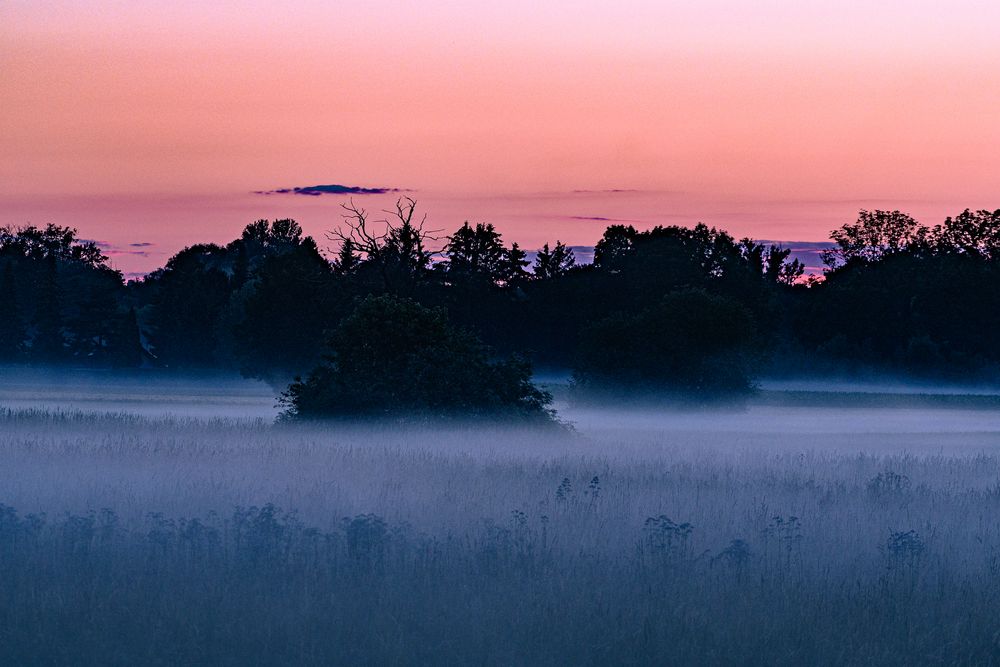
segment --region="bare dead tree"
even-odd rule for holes
[[[418,223],[414,223],[417,201],[409,197],[402,197],[396,200],[394,210],[382,210],[386,217],[375,222],[381,231],[373,231],[367,210],[355,204],[353,197],[348,203],[342,204],[344,224],[326,234],[327,239],[337,244],[336,251],[331,247],[330,252],[341,252],[346,247],[358,253],[364,262],[377,264],[387,287],[391,287],[399,273],[405,278],[418,278],[422,272],[429,268],[433,256],[441,253],[443,249],[435,247],[441,239],[437,234],[442,230],[426,229],[427,218],[426,213]]]
[[[326,237],[329,241],[339,244],[337,248],[328,248],[328,252],[334,254],[340,251],[344,244],[349,244],[366,259],[377,259],[380,254],[383,245],[384,235],[374,233],[369,230],[368,221],[368,214],[366,209],[357,206],[352,197],[349,202],[340,204],[344,212],[343,216],[345,224],[325,233]]]

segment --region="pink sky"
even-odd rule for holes
[[[126,271],[149,271],[186,243],[231,240],[247,222],[260,217],[295,217],[316,236],[337,223],[338,196],[252,195],[257,190],[331,183],[409,189],[436,226],[451,231],[465,219],[494,222],[508,238],[531,248],[558,237],[572,244],[593,244],[610,218],[649,224],[705,222],[759,238],[819,241],[863,207],[899,207],[932,224],[964,207],[1000,207],[1000,10],[996,2],[523,2],[329,2],[58,2],[7,0],[0,4],[0,224],[63,223],[116,248],[115,264]],[[356,199],[376,210],[386,205],[386,196]]]

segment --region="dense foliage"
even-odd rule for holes
[[[967,211],[932,228],[924,227],[897,211],[862,211],[857,223],[846,225],[832,234],[837,246],[826,258],[829,269],[822,284],[798,294],[794,309],[797,319],[790,334],[806,352],[845,364],[895,368],[923,374],[967,375],[985,371],[995,375],[1000,359],[1000,211]]]
[[[290,416],[305,418],[367,416],[379,417],[446,416],[499,416],[535,419],[548,417],[546,406],[552,398],[532,385],[530,364],[517,358],[497,360],[491,358],[490,351],[473,336],[450,325],[445,312],[426,308],[410,300],[385,295],[366,298],[336,329],[329,341],[330,354],[304,379],[292,383],[284,397]]]
[[[318,366],[330,335],[366,296],[392,295],[433,310],[441,324],[467,331],[502,355],[519,353],[538,367],[573,370],[584,387],[664,388],[688,391],[738,391],[751,386],[758,371],[850,370],[864,366],[930,375],[996,375],[1000,360],[1000,211],[965,211],[931,228],[898,211],[862,211],[857,220],[833,231],[824,278],[803,280],[804,267],[783,248],[734,237],[713,228],[609,226],[596,245],[593,264],[578,263],[571,248],[558,241],[531,254],[505,241],[492,224],[465,224],[451,235],[437,236],[415,212],[415,202],[403,198],[388,221],[371,222],[365,210],[349,204],[342,226],[330,232],[330,257],[293,220],[256,221],[228,245],[200,244],[183,249],[158,270],[127,285],[97,244],[78,239],[74,230],[56,226],[0,228],[0,362],[233,369],[281,387]],[[431,351],[456,341],[435,339],[444,329],[427,330],[418,345]]]
[[[111,268],[106,257],[95,242],[78,240],[75,230],[53,225],[43,227],[0,227],[0,362],[13,363],[28,361],[51,364],[71,363],[106,366],[135,366],[142,363],[143,349],[135,311],[126,291],[121,273]]]
[[[755,333],[750,313],[734,300],[697,290],[686,290],[668,293],[660,303],[634,314],[621,313],[601,320],[583,330],[575,380],[580,388],[598,387],[626,389],[630,392],[670,392],[705,398],[721,394],[742,393],[752,388],[755,356]]]

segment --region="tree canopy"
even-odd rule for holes
[[[701,394],[744,391],[759,373],[846,372],[868,368],[932,376],[1000,378],[1000,210],[966,210],[928,227],[899,211],[865,210],[832,232],[824,276],[804,280],[804,267],[788,248],[744,238],[701,224],[691,227],[610,225],[595,245],[593,264],[579,263],[573,250],[558,240],[531,253],[508,241],[491,223],[464,223],[450,234],[433,229],[412,199],[402,198],[378,220],[352,201],[323,249],[292,219],[253,221],[229,244],[195,244],[176,253],[162,268],[126,284],[97,241],[81,240],[74,229],[54,225],[0,228],[0,362],[232,370],[284,387],[296,376],[338,378],[323,359],[331,343],[345,344],[333,334],[351,323],[356,304],[385,297],[384,312],[416,311],[443,348],[424,347],[465,360],[495,382],[501,369],[523,379],[525,371],[510,356],[519,355],[537,367],[576,372],[578,388],[613,386],[628,391],[654,387]],[[473,378],[463,380],[435,385],[469,392]],[[440,395],[427,405],[444,410]]]
[[[133,362],[142,363],[127,353],[135,350],[140,341],[128,339],[129,305],[122,274],[109,266],[108,259],[96,242],[79,239],[75,229],[50,224],[46,226],[0,227],[0,312],[4,321],[0,323],[0,359],[6,363],[19,362],[108,366],[122,365],[127,357]]]
[[[747,393],[752,389],[755,366],[760,350],[751,315],[744,307],[729,298],[709,294],[702,290],[689,289],[668,293],[656,304],[637,313],[618,313],[584,328],[574,380],[582,389],[619,390],[642,393],[667,392],[702,397],[712,397]]]

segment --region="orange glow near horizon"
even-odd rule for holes
[[[57,222],[124,250],[131,243],[153,243],[115,258],[124,271],[146,271],[189,242],[230,240],[244,224],[258,217],[296,217],[316,236],[337,223],[337,196],[253,195],[252,191],[330,183],[409,189],[437,224],[448,231],[465,219],[493,221],[509,238],[532,248],[556,237],[578,245],[595,242],[607,217],[641,224],[704,222],[757,238],[819,240],[862,207],[900,207],[931,224],[966,207],[1000,207],[996,176],[1000,173],[1000,10],[995,3],[863,2],[574,2],[530,3],[517,0],[489,9],[484,3],[192,2],[12,2],[0,4],[0,225]]]

